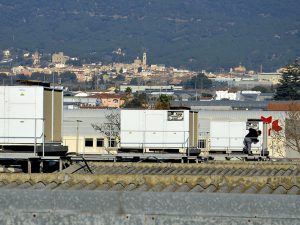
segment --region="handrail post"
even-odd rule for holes
[[[45,154],[45,119],[43,118],[42,120],[43,124],[43,128],[42,143],[42,155],[44,158]]]
[[[34,122],[34,154],[36,157],[37,143],[37,135],[36,128],[37,130],[37,125],[36,124],[37,120],[35,117]]]

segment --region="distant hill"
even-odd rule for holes
[[[93,58],[103,61],[109,61],[113,60],[126,61],[132,60],[145,49],[147,49],[150,63],[164,64],[195,69],[215,69],[221,67],[228,69],[241,63],[247,67],[256,70],[262,63],[266,70],[272,70],[284,65],[300,56],[300,0],[213,0],[80,0],[10,0],[0,2],[0,49],[11,48],[16,48],[48,52],[63,51],[68,55]],[[111,52],[119,47],[125,50],[126,56],[117,56]]]

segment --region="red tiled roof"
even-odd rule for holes
[[[300,111],[300,102],[296,101],[298,102],[270,102],[267,107],[268,110],[271,111]]]

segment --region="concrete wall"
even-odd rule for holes
[[[295,196],[273,195],[226,194],[188,193],[184,193],[126,192],[84,191],[64,191],[60,190],[52,191],[12,190],[5,190],[0,192],[0,224],[7,224],[98,224],[155,225],[166,224],[179,225],[183,224],[188,225],[196,224],[201,225],[234,225],[264,224],[267,225],[300,225],[299,207],[300,203],[300,198]]]

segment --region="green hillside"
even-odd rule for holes
[[[0,1],[0,49],[15,48],[48,52],[63,51],[69,55],[95,59],[103,61],[119,60],[130,61],[145,49],[148,51],[150,63],[164,64],[195,69],[206,69],[229,68],[241,63],[252,69],[258,69],[262,63],[266,70],[272,70],[284,65],[300,56],[300,0],[233,0],[183,0],[92,0],[11,0],[9,1]],[[126,57],[117,57],[111,52],[119,47],[126,51]]]

